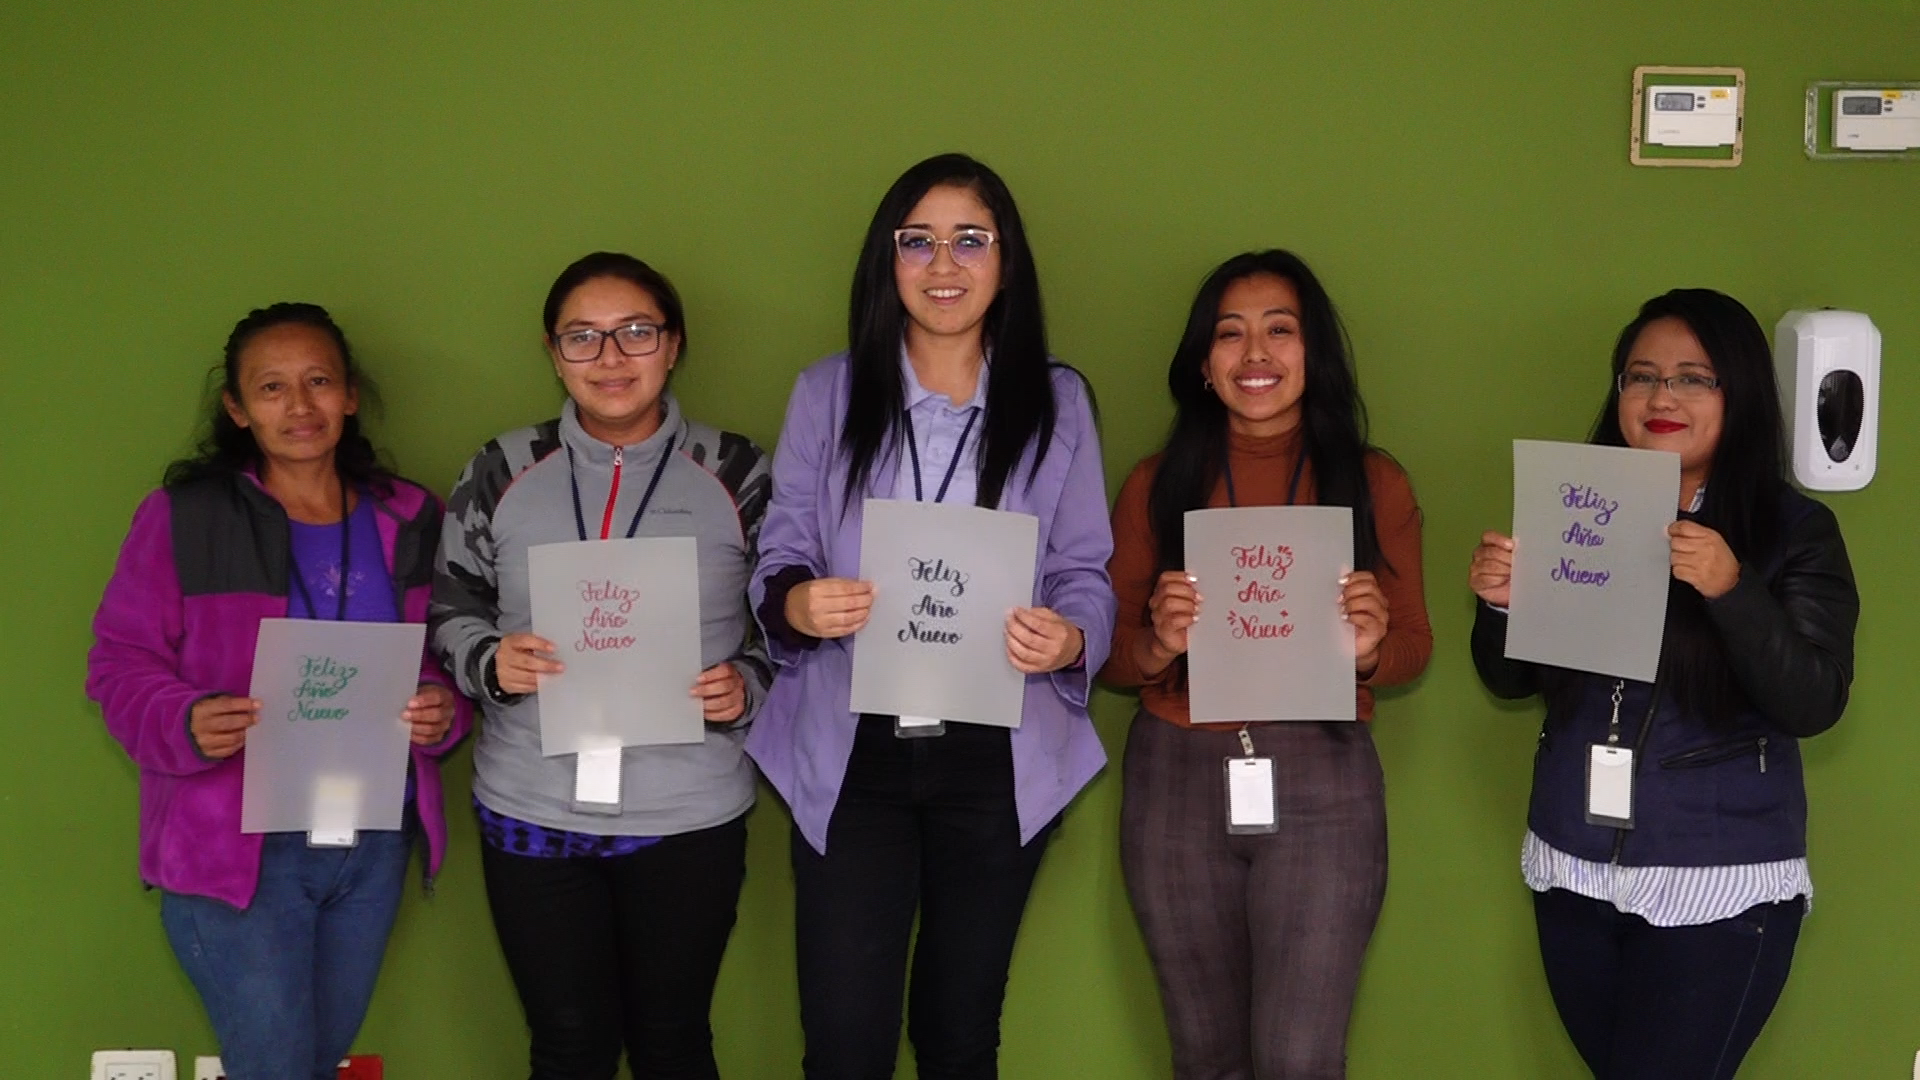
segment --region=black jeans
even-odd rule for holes
[[[516,855],[482,844],[483,873],[494,925],[531,1032],[530,1080],[612,1080],[624,1046],[634,1080],[717,1079],[709,1016],[711,1001],[745,873],[746,828],[744,816],[717,827],[668,837],[629,856],[550,858]]]
[[[1804,911],[1803,899],[1758,905],[1728,919],[1696,926],[1657,928],[1638,916],[1621,913],[1610,904],[1558,889],[1534,895],[1537,928],[1546,974],[1556,1008],[1575,1046],[1597,1080],[1730,1080],[1776,1004],[1786,982]]]
[[[805,1055],[802,1069],[808,1080],[885,1080],[893,1075],[905,996],[909,1034],[921,1080],[990,1080],[996,1076],[1000,1018],[1015,938],[1041,856],[1057,820],[1023,847],[1015,809],[1009,733],[1005,729],[950,723],[943,737],[896,739],[892,717],[863,716],[846,775],[828,830],[826,855],[818,854],[795,830],[791,844],[796,888],[796,942]],[[912,969],[910,997],[907,986],[910,940]]]

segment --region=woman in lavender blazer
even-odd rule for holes
[[[1062,810],[1106,761],[1086,711],[1092,675],[1105,661],[1116,605],[1105,566],[1112,546],[1099,444],[1088,387],[1077,372],[1048,358],[1035,267],[1012,196],[991,169],[959,154],[921,161],[895,182],[873,217],[853,283],[848,350],[803,371],[793,391],[773,467],[774,489],[750,593],[778,672],[747,749],[792,809],[798,970],[808,1079],[890,1077],[897,1053],[903,1001],[920,1076],[995,1077],[1000,1013],[1016,932],[1043,849]],[[1005,629],[1008,658],[1027,678],[1017,730],[953,722],[931,738],[889,717],[851,712],[852,634],[866,623],[874,592],[858,579],[863,499],[871,497],[967,502],[1038,517],[1040,549],[1030,607],[1011,612]]]

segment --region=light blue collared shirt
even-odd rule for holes
[[[933,502],[951,466],[953,477],[942,502],[970,506],[977,499],[979,472],[977,455],[981,442],[989,367],[982,363],[972,397],[964,403],[955,403],[951,398],[921,386],[904,346],[899,357],[905,388],[905,404],[919,459],[920,487],[925,501]],[[902,447],[891,495],[894,500],[915,500],[914,456]],[[967,456],[953,468],[956,452],[964,452]],[[967,440],[964,449],[959,444],[964,432]]]

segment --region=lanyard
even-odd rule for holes
[[[1288,490],[1286,505],[1294,505],[1306,460],[1306,455],[1303,447],[1292,474]],[[1230,507],[1238,506],[1231,465],[1229,461],[1224,463],[1224,478]]]
[[[943,502],[954,476],[970,434],[980,412],[978,408],[969,409],[968,418],[952,455],[945,475],[933,501],[937,503]],[[910,414],[902,414],[913,468],[915,497],[917,501],[925,501],[920,459],[917,450],[917,442]]]
[[[350,565],[350,552],[349,523],[352,515],[348,507],[346,480],[343,475],[341,482],[342,516],[340,521],[341,545],[336,610],[333,621],[345,621]],[[292,583],[299,593],[307,618],[316,619],[322,618],[313,600],[298,561],[291,539],[288,554]]]
[[[675,449],[675,444],[671,440],[663,449],[657,466],[624,535],[629,539],[633,538]],[[585,542],[588,538],[577,477],[575,454],[570,444],[567,448],[569,464],[569,475],[574,513],[579,539]],[[600,540],[609,539],[612,505],[618,494],[618,471],[616,467],[615,479],[609,493],[608,515],[603,521]],[[624,449],[616,447],[616,455],[620,455]]]

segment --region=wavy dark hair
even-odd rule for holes
[[[341,359],[346,383],[358,395],[360,410],[346,418],[335,452],[335,466],[345,481],[359,488],[386,491],[394,474],[362,429],[361,413],[378,408],[377,388],[357,366],[348,339],[324,307],[312,303],[282,302],[253,310],[236,324],[227,338],[222,364],[209,372],[209,382],[218,382],[211,396],[209,429],[190,456],[172,462],[165,471],[163,483],[170,488],[204,479],[260,469],[264,457],[251,431],[236,424],[223,404],[227,395],[238,401],[242,396],[240,377],[242,358],[248,345],[263,332],[283,325],[300,325],[320,330],[333,342]]]
[[[976,504],[994,508],[1028,443],[1039,440],[1026,481],[1030,485],[1048,450],[1057,416],[1037,271],[1014,199],[1002,179],[983,163],[962,154],[942,154],[917,163],[898,178],[883,197],[870,222],[853,279],[848,327],[851,385],[841,445],[849,460],[845,494],[850,505],[871,475],[876,457],[905,420],[905,385],[900,369],[900,351],[909,318],[896,285],[894,233],[926,194],[935,187],[959,187],[974,193],[993,215],[1001,262],[1000,291],[989,307],[983,324],[983,344],[990,352],[982,436],[976,450],[979,475]]]
[[[573,292],[591,280],[613,278],[632,284],[646,292],[660,309],[664,318],[663,329],[675,335],[679,344],[679,355],[684,358],[687,348],[684,308],[678,292],[667,277],[643,261],[629,254],[601,251],[584,256],[563,269],[551,286],[543,306],[543,333],[551,340],[563,305]]]
[[[1385,564],[1375,526],[1371,494],[1364,463],[1368,451],[1366,411],[1358,389],[1346,331],[1326,290],[1301,258],[1287,250],[1271,249],[1235,255],[1214,269],[1201,284],[1168,369],[1167,382],[1176,407],[1173,424],[1149,492],[1148,511],[1160,572],[1184,569],[1184,513],[1204,507],[1223,475],[1228,451],[1229,412],[1217,393],[1207,385],[1207,368],[1222,299],[1232,284],[1265,274],[1291,283],[1299,299],[1301,332],[1306,355],[1302,411],[1302,451],[1310,465],[1318,504],[1352,508],[1355,568],[1370,570]]]
[[[1753,314],[1737,300],[1713,289],[1676,289],[1647,301],[1619,335],[1613,351],[1608,392],[1588,440],[1596,445],[1627,446],[1619,421],[1618,377],[1630,361],[1643,330],[1662,319],[1677,319],[1686,325],[1707,355],[1720,382],[1724,413],[1700,511],[1680,515],[1718,531],[1742,564],[1764,564],[1774,555],[1781,536],[1782,496],[1787,458],[1781,407],[1768,336]],[[1710,722],[1724,727],[1748,703],[1735,680],[1701,594],[1690,585],[1671,579],[1659,678],[1683,708],[1705,716]]]

